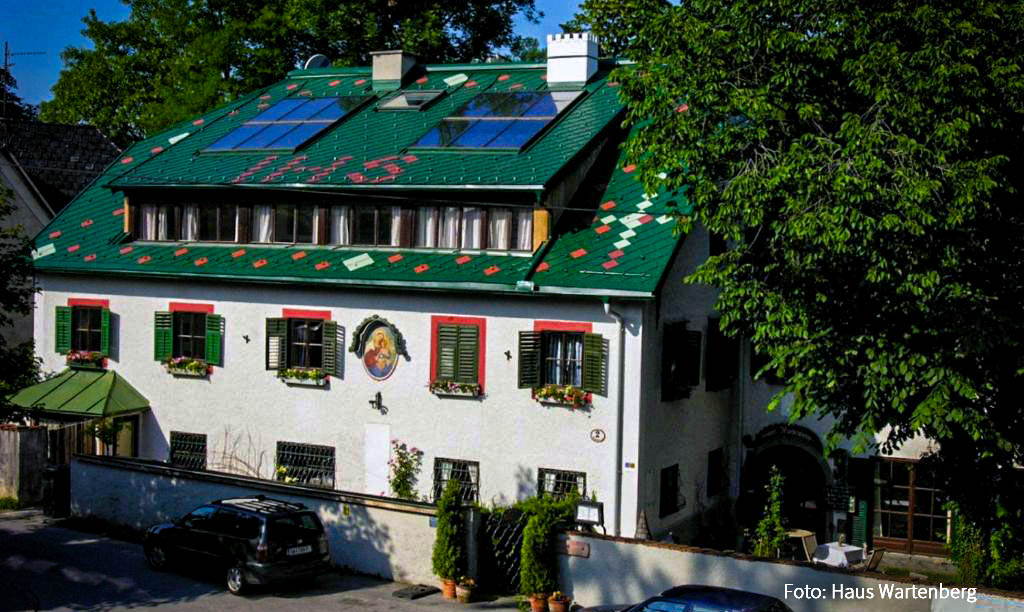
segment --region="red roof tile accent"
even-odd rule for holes
[[[610,200],[602,204],[601,204],[600,208],[603,210],[609,210],[616,207],[616,202]]]
[[[307,89],[305,90],[300,91],[298,95],[303,96],[313,96],[313,91]]]
[[[540,272],[548,270],[550,266],[548,262],[542,262],[541,264],[537,266],[536,271]]]
[[[583,256],[587,254],[586,250],[582,248],[580,248],[570,253],[570,256],[575,259]]]
[[[204,123],[204,119],[202,118],[200,118],[195,120],[191,123],[195,126],[198,126],[203,124]]]
[[[338,86],[341,82],[341,80],[336,80],[332,81],[328,84],[330,87],[334,87]]]
[[[394,181],[397,177],[397,175],[387,175],[378,177],[371,180],[370,182],[375,184]]]
[[[402,160],[407,163],[412,163],[417,162],[419,158],[417,156],[413,155],[406,155],[402,157]]]
[[[91,254],[86,256],[82,259],[86,262],[90,262],[96,259],[96,254]]]
[[[152,148],[150,152],[155,155],[163,151],[165,149],[161,146],[156,146]]]
[[[293,254],[292,254],[291,258],[295,261],[296,261],[305,257],[306,257],[307,253],[304,251],[300,251]]]
[[[615,250],[609,253],[608,252],[608,257],[612,259],[616,259],[624,255],[624,251],[620,249],[621,250]]]
[[[239,114],[239,111],[236,109],[231,111],[227,114],[230,116],[234,116]]]
[[[687,111],[688,109],[688,104],[684,103],[679,106],[675,109],[677,113],[682,113]]]
[[[594,229],[597,234],[602,234],[607,232],[611,230],[611,227],[608,225],[603,225]]]
[[[293,83],[286,86],[286,90],[290,91],[296,89],[298,86],[298,84]]]
[[[123,255],[132,252],[135,248],[131,246],[127,246],[120,249],[119,253]]]
[[[634,164],[630,164],[624,167],[623,168],[623,172],[628,173],[626,174],[631,173],[636,170],[636,165]]]
[[[467,81],[464,85],[464,87],[468,88],[472,88],[477,86],[478,85],[477,81],[473,80],[469,80],[471,81]]]
[[[255,268],[259,268],[264,266],[267,264],[267,260],[265,258],[261,258],[253,263],[253,267]]]
[[[615,87],[619,86],[619,82],[614,81],[610,81],[606,83],[608,87]]]
[[[362,85],[366,83],[366,80],[364,79],[359,79],[354,82],[355,85]]]
[[[67,247],[67,252],[72,253],[80,249],[80,245],[76,244],[71,246]]]
[[[484,270],[484,274],[487,276],[490,276],[500,271],[500,267],[496,265],[493,265]]]
[[[124,158],[121,161],[122,164],[128,164],[132,162],[134,157],[128,156]]]
[[[414,268],[414,273],[419,274],[428,270],[429,270],[429,265],[425,264],[420,264]]]
[[[507,74],[503,74],[499,76],[497,80],[500,81],[505,81],[509,79],[510,77],[511,76]]]
[[[610,260],[608,261],[603,263],[601,266],[607,270],[615,267],[619,265],[617,261],[615,260]]]
[[[260,96],[260,100],[267,100],[271,99],[272,96],[269,94],[265,94]]]
[[[508,88],[511,90],[513,90],[521,88],[524,86],[522,83],[515,83]]]
[[[137,263],[140,264],[145,264],[149,262],[152,258],[148,255],[145,255],[139,258],[138,257]]]
[[[174,256],[177,257],[185,254],[188,253],[188,248],[180,248],[174,252]]]
[[[268,103],[260,103],[257,108],[261,110],[262,110],[266,109],[270,107],[270,104]]]
[[[330,267],[330,263],[326,261],[322,261],[320,262],[319,262],[314,266],[316,270],[320,271],[329,267]]]
[[[547,80],[547,76],[546,74],[542,74],[540,77],[541,80],[545,81]]]
[[[424,84],[428,82],[428,77],[424,76],[416,80],[416,83],[420,84]]]
[[[649,214],[645,214],[637,219],[638,223],[645,224],[653,220],[653,216]]]
[[[206,257],[202,257],[195,260],[194,265],[198,267],[203,265],[207,263],[208,262],[208,258]]]
[[[49,234],[49,238],[53,239],[58,237],[63,233],[59,230],[52,232]]]
[[[245,254],[246,250],[244,249],[240,249],[233,252],[232,255],[233,258],[237,258]]]
[[[355,183],[362,183],[367,180],[366,176],[361,173],[357,172],[353,172],[346,175],[349,179],[351,181]]]
[[[120,216],[124,214],[124,207],[116,209],[112,212],[112,216]]]
[[[402,260],[404,257],[400,254],[394,254],[388,257],[388,261],[392,264]]]
[[[472,260],[472,258],[471,257],[467,255],[463,255],[463,256],[456,258],[455,262],[459,265],[462,265]]]

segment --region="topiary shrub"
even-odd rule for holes
[[[520,593],[527,596],[539,593],[549,593],[557,588],[557,562],[552,540],[556,526],[561,523],[571,521],[574,516],[578,495],[572,495],[557,501],[549,497],[530,498],[513,506],[524,512],[529,518],[523,533],[520,562]]]
[[[464,557],[461,536],[461,508],[459,496],[459,482],[453,479],[448,481],[437,504],[437,524],[432,555],[432,570],[439,578],[452,580],[461,575],[464,564]]]

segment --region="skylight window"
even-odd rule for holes
[[[404,91],[379,105],[377,109],[384,110],[419,110],[423,108],[442,94],[442,90],[420,90],[418,91]]]
[[[454,114],[443,119],[440,124],[429,131],[414,145],[421,147],[513,149],[520,149],[582,94],[577,91],[561,92],[521,92],[483,93],[474,97]]]
[[[344,117],[351,111],[367,100],[369,96],[347,96],[323,98],[290,98],[282,100],[230,132],[206,149],[214,152],[231,151],[286,150],[293,150],[301,146]]]

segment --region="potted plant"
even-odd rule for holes
[[[538,592],[539,593],[534,593],[529,596],[530,604],[532,612],[548,612],[548,597],[546,593]]]
[[[581,408],[588,402],[588,394],[580,388],[570,385],[566,385],[548,384],[534,389],[534,394],[538,401],[545,404],[550,404],[567,405],[573,408]]]
[[[175,376],[196,377],[203,377],[207,376],[212,368],[204,360],[190,357],[173,357],[163,362],[168,373]]]
[[[432,556],[432,571],[440,578],[443,597],[454,600],[456,596],[456,586],[455,577],[459,575],[459,570],[462,564],[462,550],[460,532],[459,482],[454,479],[448,481],[437,504],[437,521]]]
[[[475,580],[469,577],[463,576],[459,580],[456,586],[456,592],[457,600],[461,603],[469,603],[472,598],[472,592],[476,585]]]
[[[283,368],[277,374],[278,378],[287,384],[291,385],[314,386],[320,387],[328,385],[329,375],[324,371],[318,368]]]
[[[100,369],[104,367],[105,358],[103,354],[97,351],[70,351],[66,357],[66,364],[74,368],[83,368]]]
[[[554,591],[548,599],[548,605],[550,612],[567,612],[571,599],[560,591]]]
[[[482,389],[479,383],[469,382],[462,382],[439,379],[431,382],[428,386],[430,392],[436,395],[479,397],[482,393]]]

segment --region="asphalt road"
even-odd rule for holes
[[[221,576],[198,570],[155,572],[148,568],[140,545],[68,529],[36,512],[0,513],[0,610],[114,610],[158,606],[172,610],[271,610],[278,612],[317,610],[342,610],[412,612],[465,612],[469,609],[514,609],[514,602],[509,598],[464,605],[444,600],[437,594],[412,601],[392,597],[392,592],[407,585],[339,573],[319,577],[313,585],[283,586],[258,590],[248,597],[233,596],[226,591]]]

